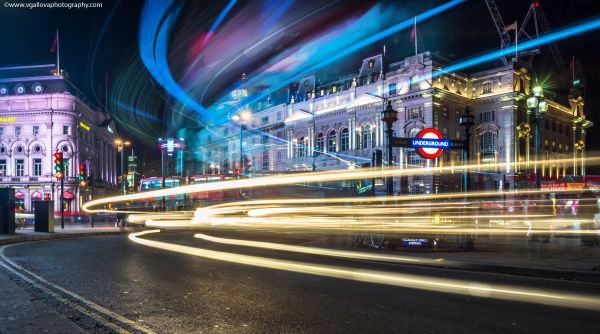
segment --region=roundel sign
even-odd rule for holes
[[[418,133],[416,138],[411,138],[411,146],[415,148],[421,157],[428,159],[433,159],[437,157],[442,153],[443,149],[447,149],[450,148],[450,141],[443,139],[442,135],[437,129],[433,128],[427,128],[422,130]]]

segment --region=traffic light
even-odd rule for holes
[[[47,201],[51,200],[51,198],[50,194],[44,194],[44,200]]]
[[[62,152],[56,152],[54,155],[55,161],[54,159],[54,164],[55,176],[58,180],[62,179],[64,174],[63,154]]]
[[[80,185],[81,187],[85,187],[87,185],[86,176],[86,165],[84,164],[80,164],[79,167],[79,177]]]

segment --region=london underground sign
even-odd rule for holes
[[[443,138],[442,134],[438,130],[434,128],[427,128],[422,130],[418,133],[416,138],[411,138],[411,146],[416,149],[421,157],[429,159],[433,159],[439,156],[443,151],[443,149],[449,149],[451,145],[450,141]]]

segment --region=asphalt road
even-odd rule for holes
[[[600,311],[590,311],[419,290],[301,274],[206,259],[149,248],[129,241],[126,235],[35,242],[15,245],[6,249],[5,254],[12,260],[46,279],[95,302],[119,314],[162,333],[600,333]],[[145,238],[218,250],[351,267],[460,279],[467,284],[472,281],[506,284],[581,293],[600,293],[600,285],[473,272],[325,258],[312,255],[302,255],[215,244],[192,238],[193,232],[163,232]],[[260,234],[220,233],[221,236],[302,244],[309,240],[299,235],[267,236]]]

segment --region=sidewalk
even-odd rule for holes
[[[103,224],[100,226],[90,227],[90,225],[76,224],[68,224],[63,230],[59,226],[55,228],[55,232],[51,233],[43,232],[35,232],[32,227],[17,229],[15,234],[13,235],[0,234],[0,245],[29,241],[46,240],[64,238],[69,238],[87,236],[93,236],[110,235],[126,233],[144,228],[139,226],[122,228],[107,224]]]
[[[43,302],[24,290],[13,281],[0,272],[0,333],[33,333],[37,332],[52,333],[87,333],[65,317],[59,314]]]

